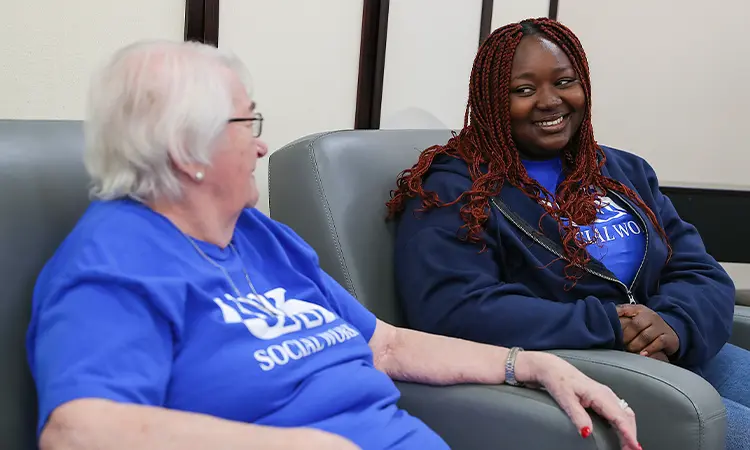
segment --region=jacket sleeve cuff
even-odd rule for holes
[[[660,316],[676,333],[679,339],[679,346],[678,351],[670,358],[678,360],[682,359],[690,346],[689,339],[689,332],[685,323],[678,317],[668,313],[658,312]]]
[[[623,336],[623,332],[618,313],[617,308],[615,303],[605,303],[603,306],[611,323],[613,331],[614,331],[615,343],[614,349],[624,350]]]

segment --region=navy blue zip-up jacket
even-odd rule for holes
[[[464,224],[458,212],[463,203],[415,214],[421,200],[412,198],[398,221],[394,256],[397,288],[410,326],[420,330],[503,346],[519,346],[529,350],[606,348],[623,350],[622,331],[615,305],[629,302],[629,297],[655,311],[674,329],[680,339],[680,348],[673,362],[699,372],[701,365],[717,353],[728,340],[732,326],[735,292],[733,282],[720,265],[708,254],[696,229],[680,219],[670,200],[660,192],[656,175],[646,161],[635,155],[603,146],[607,159],[602,173],[632,188],[653,211],[666,232],[673,250],[673,257],[666,266],[667,247],[645,214],[623,195],[609,192],[639,219],[647,232],[647,248],[643,263],[631,287],[622,284],[597,260],[586,268],[599,275],[588,273],[571,290],[562,270],[568,262],[558,259],[562,248],[557,223],[547,215],[540,223],[543,208],[515,187],[505,184],[495,202],[490,203],[491,214],[482,237],[488,248],[481,253],[481,244],[471,244],[458,239],[458,229]],[[459,159],[443,155],[435,159],[424,183],[424,190],[436,192],[442,201],[452,201],[472,185],[465,162]]]

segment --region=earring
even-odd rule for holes
[[[202,181],[204,177],[204,173],[201,171],[197,171],[195,175],[195,180],[200,182],[201,181]]]

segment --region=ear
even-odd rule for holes
[[[204,164],[190,163],[182,163],[178,161],[170,155],[169,157],[171,165],[174,167],[175,171],[183,177],[191,180],[196,183],[200,183],[205,177],[207,168]]]

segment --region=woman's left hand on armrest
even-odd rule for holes
[[[622,450],[641,450],[637,438],[635,414],[610,388],[593,380],[559,357],[541,352],[520,352],[517,358],[516,367],[516,377],[521,382],[541,385],[556,401],[571,419],[584,438],[591,434],[592,427],[591,419],[585,409],[589,408],[610,422],[619,434]]]

